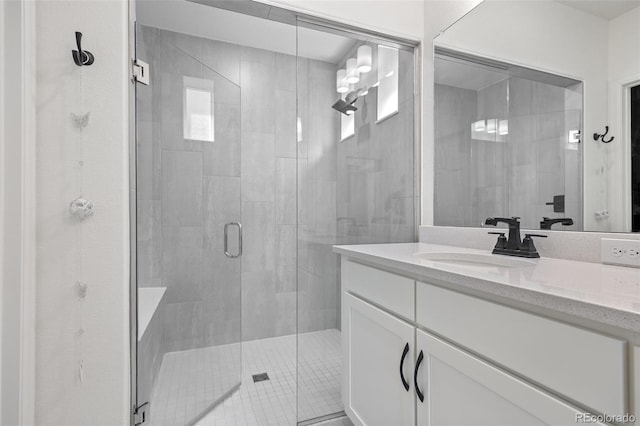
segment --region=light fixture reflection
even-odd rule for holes
[[[508,120],[500,120],[498,126],[498,134],[501,135],[507,135],[508,133]]]
[[[358,48],[357,53],[357,70],[361,73],[366,73],[371,71],[372,67],[372,50],[370,46],[367,45],[363,45]]]
[[[476,132],[481,132],[485,131],[486,127],[485,120],[480,120],[473,123],[473,130]]]
[[[359,73],[356,66],[357,66],[357,62],[356,58],[350,58],[349,60],[348,58],[346,65],[347,65],[346,72],[346,79],[349,84],[354,84],[358,83],[360,79],[359,77]]]
[[[347,93],[349,90],[348,84],[346,80],[346,71],[345,69],[341,69],[337,71],[336,82],[337,92],[340,93]]]
[[[486,132],[490,134],[496,133],[497,129],[497,119],[488,119],[486,122]]]

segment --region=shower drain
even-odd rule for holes
[[[269,377],[267,373],[265,372],[266,373],[261,373],[252,375],[253,381],[255,383],[263,381],[269,380]]]

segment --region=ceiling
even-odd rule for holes
[[[353,47],[357,40],[347,37],[282,23],[183,0],[138,0],[136,8],[137,22],[145,25],[176,32],[262,49],[293,55],[296,55],[296,35],[298,40],[297,47],[299,56],[334,63],[339,62]]]
[[[583,11],[606,20],[611,20],[639,6],[640,6],[640,0],[557,0],[558,2],[570,7]]]

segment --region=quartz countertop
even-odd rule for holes
[[[419,258],[415,253],[466,253],[490,255],[491,251],[421,243],[403,243],[397,244],[346,245],[334,246],[333,252],[370,264],[420,277],[427,282],[431,280],[447,283],[451,289],[467,289],[490,296],[495,296],[594,321],[630,331],[636,334],[640,333],[640,269],[552,258],[526,259],[528,265],[508,268],[497,266],[479,268],[462,264],[452,264]]]

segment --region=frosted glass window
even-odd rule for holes
[[[213,81],[209,80],[190,77],[184,77],[184,94],[183,98],[184,102],[183,108],[184,118],[183,134],[185,139],[212,142],[214,141],[214,104]]]
[[[355,114],[348,115],[340,114],[341,118],[341,141],[347,139],[355,134]]]
[[[378,46],[378,80],[380,83],[378,87],[377,106],[377,121],[380,121],[398,112],[398,74],[399,54],[398,49],[382,46]]]

